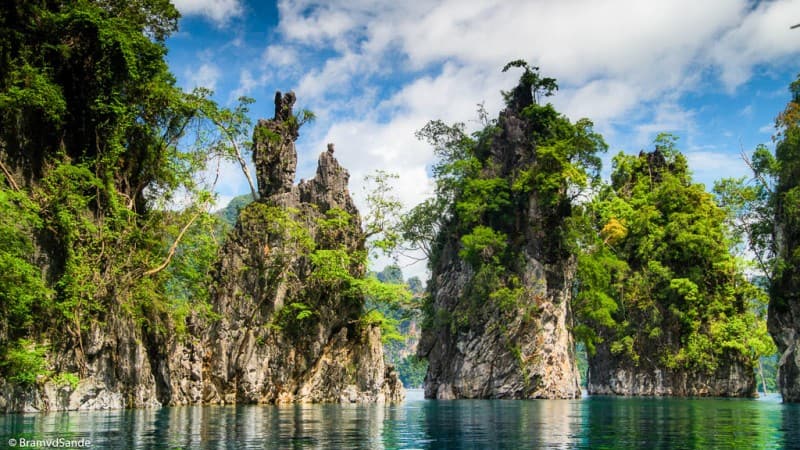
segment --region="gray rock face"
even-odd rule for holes
[[[384,363],[380,327],[359,322],[365,300],[336,277],[328,278],[319,273],[311,255],[313,249],[327,251],[335,257],[350,258],[343,269],[353,277],[363,276],[365,269],[356,256],[366,250],[358,212],[347,189],[349,174],[333,156],[332,146],[320,156],[316,177],[295,186],[297,126],[291,111],[295,94],[277,94],[275,119],[259,122],[254,133],[254,154],[261,198],[242,210],[239,221],[221,251],[212,294],[213,308],[220,320],[210,322],[192,314],[187,320],[188,336],[148,335],[124,313],[110,311],[103,325],[94,324],[83,344],[87,370],[76,387],[49,381],[28,389],[0,379],[0,412],[21,412],[159,407],[163,405],[314,402],[395,402],[403,400],[405,392],[394,368]],[[77,356],[74,350],[67,349],[54,355],[58,367],[71,367],[69,360]]]
[[[51,380],[34,387],[23,387],[0,379],[0,412],[29,412],[67,410],[94,410],[161,407],[164,399],[158,383],[159,374],[150,361],[150,353],[139,330],[130,320],[123,319],[123,315],[111,314],[103,329],[93,324],[84,343],[87,372],[76,386]],[[56,364],[65,367],[70,367],[69,362],[63,360],[77,357],[75,351],[65,351],[57,356]]]
[[[752,372],[743,364],[732,361],[727,365],[719,368],[711,375],[704,372],[692,371],[672,371],[657,367],[646,367],[642,365],[635,367],[628,367],[608,352],[607,346],[598,346],[596,355],[589,359],[589,373],[587,381],[587,391],[593,395],[658,396],[701,397],[705,396],[724,397],[747,397],[754,396],[756,387]]]
[[[780,175],[776,209],[774,236],[778,256],[785,266],[775,275],[771,288],[771,295],[768,313],[768,329],[776,344],[780,355],[778,366],[778,385],[785,402],[800,402],[800,337],[798,333],[800,329],[800,259],[797,254],[800,247],[800,228],[792,216],[795,205],[785,205],[786,201],[793,201],[791,196],[782,194],[798,189],[796,172],[785,172]]]
[[[347,188],[349,174],[335,159],[331,150],[320,154],[316,177],[293,186],[296,157],[294,142],[297,136],[291,111],[294,95],[276,96],[276,114],[274,120],[258,122],[254,137],[261,198],[243,209],[236,227],[223,249],[217,279],[215,309],[222,318],[210,331],[208,377],[203,393],[203,401],[208,403],[365,402],[397,401],[403,398],[403,390],[393,369],[384,365],[379,328],[359,324],[363,300],[339,279],[325,279],[310,252],[352,259],[343,263],[350,276],[361,277],[365,269],[354,256],[365,251],[359,215]]]
[[[290,92],[284,95],[276,91],[275,102],[275,115],[273,119],[259,121],[255,130],[253,154],[260,197],[265,198],[277,194],[290,191],[294,183],[294,179],[297,162],[297,155],[294,144],[299,135],[297,121],[293,115],[293,106],[296,99],[294,93]]]
[[[800,337],[797,332],[800,328],[800,304],[796,300],[787,306],[779,306],[774,300],[769,304],[768,321],[768,329],[776,344],[780,357],[778,363],[778,384],[784,402],[800,402]]]
[[[517,277],[522,294],[513,307],[501,307],[487,294],[475,294],[481,284],[473,266],[458,255],[462,245],[455,224],[446,225],[444,240],[440,254],[433,268],[430,286],[436,323],[423,328],[417,355],[428,358],[429,366],[425,381],[425,397],[441,399],[466,398],[577,398],[580,393],[571,332],[572,316],[569,306],[571,296],[570,287],[575,271],[574,257],[554,250],[552,231],[560,220],[541,207],[536,192],[531,192],[510,215],[515,218],[506,235],[514,237],[515,262],[507,266],[503,275]],[[493,136],[484,168],[486,178],[501,177],[507,180],[536,161],[536,146],[530,140],[533,124],[521,112],[534,101],[529,87],[517,87],[509,105],[500,115],[498,132]]]

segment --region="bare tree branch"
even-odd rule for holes
[[[208,201],[205,201],[192,216],[188,222],[183,227],[176,238],[171,245],[164,261],[158,266],[144,272],[143,276],[148,276],[153,275],[165,269],[170,263],[183,237],[190,227],[205,210],[208,206]],[[218,158],[215,178],[213,182],[210,190],[213,190],[219,178],[221,160]]]
[[[4,174],[9,184],[15,191],[19,191],[20,190],[17,184],[12,176],[10,172],[2,162],[0,160],[0,168]]]
[[[240,165],[249,185],[253,199],[258,199],[258,193],[249,170],[249,169],[240,149],[239,143],[237,142],[236,137],[226,126],[215,118],[212,117],[212,122],[222,131],[234,150],[235,156]]]
[[[145,276],[149,276],[159,272],[163,270],[168,266],[171,261],[180,242],[184,235],[187,231],[200,215],[202,212],[202,210],[198,210],[183,227],[173,243],[170,247],[166,259],[160,265],[155,268],[145,271],[144,274]]]

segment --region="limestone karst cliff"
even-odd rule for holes
[[[384,362],[380,325],[361,320],[365,298],[355,282],[364,276],[366,252],[359,214],[348,192],[348,172],[336,161],[332,145],[320,155],[315,177],[294,185],[297,156],[294,144],[300,128],[292,111],[294,93],[277,94],[275,118],[259,121],[254,131],[254,155],[260,198],[243,209],[234,230],[228,235],[216,261],[210,295],[210,314],[192,310],[184,319],[185,331],[177,334],[174,322],[141,323],[112,298],[102,320],[89,322],[79,344],[62,336],[42,359],[48,366],[67,372],[83,370],[71,383],[51,376],[25,385],[0,378],[0,412],[132,408],[195,404],[319,402],[391,402],[403,400],[404,390],[395,370]],[[132,280],[133,286],[151,282],[147,277]]]
[[[777,136],[774,158],[773,173],[760,173],[759,176],[771,176],[774,180],[774,190],[770,193],[773,209],[771,218],[767,222],[775,259],[770,289],[771,295],[768,317],[768,327],[779,351],[778,370],[778,386],[785,402],[800,402],[800,211],[798,207],[800,196],[800,124],[797,119],[797,113],[800,109],[800,78],[789,85],[792,97],[781,114],[776,118],[776,129],[783,130]],[[763,155],[754,154],[754,158],[765,159]]]
[[[769,307],[768,327],[778,349],[779,358],[778,363],[778,385],[784,401],[796,403],[800,401],[800,335],[800,302],[798,298],[797,282],[794,281],[795,286],[791,286],[781,298],[772,300]],[[791,243],[785,241],[782,251],[798,247],[796,235]],[[788,275],[779,281],[786,285],[792,284]],[[793,276],[797,280],[797,272],[795,268]]]
[[[276,113],[272,120],[260,121],[255,129],[254,151],[260,199],[243,209],[235,229],[223,248],[217,278],[215,309],[222,318],[212,328],[210,335],[209,384],[205,386],[204,402],[373,402],[396,401],[404,396],[395,371],[384,364],[379,327],[360,323],[364,298],[345,278],[364,276],[365,239],[361,228],[359,214],[348,192],[348,173],[335,159],[332,145],[320,155],[316,176],[297,185],[293,183],[297,158],[293,142],[297,137],[297,123],[292,111],[294,93],[276,95]],[[335,271],[346,271],[346,277],[339,277]]]
[[[758,288],[749,283],[729,252],[726,241],[725,214],[701,185],[693,183],[685,158],[675,149],[673,136],[664,135],[657,139],[655,151],[632,155],[620,154],[615,157],[612,184],[599,192],[590,208],[592,227],[579,260],[578,291],[573,307],[579,323],[578,333],[586,343],[589,355],[588,393],[602,395],[715,396],[754,396],[755,392],[756,349],[768,346],[766,330],[751,305],[759,294]]]
[[[467,163],[479,169],[464,176],[464,186],[457,188],[450,217],[439,232],[429,285],[431,298],[418,349],[419,356],[428,358],[429,366],[425,382],[425,395],[429,398],[575,398],[580,396],[572,336],[571,289],[576,259],[564,248],[564,220],[569,215],[570,205],[565,196],[566,185],[558,180],[545,190],[537,180],[538,174],[549,174],[547,156],[540,151],[552,139],[549,134],[556,123],[570,134],[578,130],[550,106],[534,102],[534,92],[542,86],[530,84],[539,75],[527,69],[519,84],[507,97],[507,106],[468,150]]]

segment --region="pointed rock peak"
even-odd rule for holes
[[[334,148],[333,144],[328,144],[326,152],[321,153],[318,161],[317,178],[325,185],[333,189],[337,189],[343,187],[346,189],[349,178],[349,174],[347,170],[342,167],[334,156]]]
[[[509,103],[509,107],[517,111],[521,111],[530,105],[534,103],[533,93],[530,85],[520,80],[520,82],[513,90],[511,94],[511,100]]]
[[[293,185],[297,162],[297,155],[294,142],[298,137],[298,123],[293,114],[292,109],[296,99],[295,94],[291,91],[283,95],[279,90],[275,95],[275,118],[268,120],[260,120],[254,130],[253,143],[253,157],[257,176],[260,198],[264,198],[290,191]]]
[[[293,91],[291,91],[284,95],[280,91],[276,91],[275,98],[275,114],[273,120],[282,122],[287,121],[293,116],[293,107],[296,100],[296,97]]]
[[[320,153],[316,174],[314,178],[300,185],[302,202],[317,204],[323,212],[331,208],[340,208],[352,214],[357,214],[357,210],[350,196],[348,187],[349,173],[337,160],[334,156],[334,144],[328,143],[327,151]]]

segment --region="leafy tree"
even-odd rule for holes
[[[421,295],[424,291],[424,287],[422,281],[417,276],[413,276],[407,280],[407,284],[410,291],[415,295]]]
[[[752,368],[759,356],[770,354],[773,348],[765,329],[762,312],[765,299],[764,292],[745,279],[741,266],[729,252],[732,235],[725,223],[729,216],[699,184],[693,184],[685,159],[676,148],[674,135],[657,136],[654,151],[633,156],[621,153],[615,157],[611,185],[602,188],[596,198],[585,209],[585,230],[580,247],[577,294],[573,305],[579,324],[574,331],[592,355],[600,344],[623,364],[683,370],[713,371],[730,361],[741,361]]]
[[[204,119],[202,107],[209,104],[204,92],[183,93],[166,67],[164,39],[176,29],[178,12],[169,2],[158,0],[124,1],[70,2],[13,1],[0,10],[0,130],[3,216],[14,221],[0,224],[6,237],[0,256],[4,276],[0,276],[0,298],[11,299],[0,308],[1,352],[15,352],[14,341],[48,339],[55,344],[48,351],[69,352],[74,358],[61,358],[57,372],[86,374],[84,338],[92,324],[102,326],[108,314],[119,315],[140,326],[143,333],[168,335],[181,321],[189,305],[202,309],[208,262],[216,243],[200,237],[211,223],[207,216],[213,184],[199,176],[215,152],[211,147],[186,142],[187,132]],[[170,268],[171,261],[194,250],[200,255],[194,268],[184,262]],[[165,211],[180,197],[189,197],[188,207],[178,212]],[[13,377],[19,365],[4,365],[5,376]]]
[[[556,79],[548,77],[541,77],[538,72],[540,67],[531,67],[528,63],[523,60],[515,60],[508,63],[503,67],[502,71],[505,72],[512,68],[523,68],[523,74],[520,79],[520,87],[527,90],[531,91],[534,103],[539,103],[542,97],[548,97],[554,95],[554,92],[558,90]]]
[[[367,212],[364,219],[364,228],[366,237],[369,241],[372,250],[377,250],[387,254],[392,253],[397,247],[399,243],[398,226],[400,212],[403,205],[393,192],[392,181],[398,179],[398,175],[377,169],[375,173],[365,177],[365,198],[367,205]]]
[[[384,267],[384,269],[377,273],[377,277],[379,281],[387,283],[400,284],[404,282],[402,270],[397,264],[392,264]]]
[[[33,341],[26,339],[18,339],[14,345],[5,349],[3,361],[0,364],[9,375],[10,381],[26,386],[33,385],[38,382],[40,378],[45,377],[50,374],[45,357],[47,349]]]

